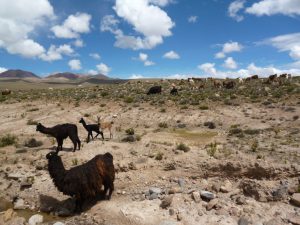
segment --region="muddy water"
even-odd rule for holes
[[[36,214],[42,215],[44,220],[44,222],[51,222],[64,221],[65,219],[65,218],[52,215],[45,213],[34,211],[29,209],[25,209],[23,210],[14,210],[14,211],[18,217],[22,217],[26,219],[26,221],[28,221],[30,217]],[[0,198],[0,211],[5,211],[11,208],[13,208],[13,204],[10,202],[2,198]]]

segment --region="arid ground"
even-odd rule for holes
[[[300,224],[300,98],[300,81],[299,76],[281,83],[263,84],[262,79],[240,84],[233,89],[215,89],[209,82],[204,89],[192,89],[187,82],[173,81],[131,81],[125,84],[99,85],[91,87],[48,88],[19,90],[15,87],[11,95],[0,96],[0,151],[0,210],[0,224],[27,224],[30,217],[36,214],[43,215],[43,224],[53,224],[59,221],[65,224],[103,224],[107,225],[128,224],[190,225],[202,224],[209,225],[226,224],[261,225]],[[82,147],[80,151],[72,152],[72,143],[68,138],[64,143],[64,149],[59,153],[67,169],[82,164],[97,155],[109,152],[114,156],[114,163],[116,170],[115,190],[111,199],[85,204],[85,210],[80,214],[73,214],[74,202],[71,198],[60,193],[54,185],[48,173],[46,156],[57,144],[53,138],[35,131],[37,122],[49,127],[62,123],[73,123],[78,126]],[[108,130],[104,130],[105,141],[98,139],[86,143],[87,132],[79,122],[81,116],[89,123],[95,123],[97,116],[101,116],[101,122],[113,122],[113,138],[110,140]],[[147,88],[155,84],[163,85],[163,93],[159,95],[146,95]],[[179,90],[179,95],[171,96],[168,91],[174,82]],[[133,128],[134,135],[126,133],[129,128]]]

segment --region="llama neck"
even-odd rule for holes
[[[85,121],[83,119],[82,121],[83,127],[87,130],[88,130],[87,127],[87,125]]]
[[[66,172],[65,168],[60,157],[57,157],[53,159],[48,161],[48,170],[50,175],[53,180],[55,185],[59,190],[64,187],[60,187],[60,185],[64,182],[62,182],[65,176]]]
[[[42,127],[42,129],[40,131],[41,133],[48,134],[52,136],[55,136],[55,134],[51,128]]]

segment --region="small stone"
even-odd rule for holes
[[[171,208],[169,210],[169,215],[173,216],[175,214],[175,210]]]
[[[160,205],[161,208],[165,209],[170,206],[173,200],[173,195],[168,195],[170,196],[166,196],[162,201]]]
[[[25,204],[23,199],[19,198],[19,200],[18,198],[14,204],[14,207],[12,207],[16,210],[21,210],[26,208]]]
[[[153,200],[158,198],[158,194],[157,193],[153,193],[149,196],[149,200]]]
[[[164,221],[163,221],[158,225],[177,225],[177,222],[166,220]]]
[[[218,203],[218,199],[214,199],[209,202],[208,203],[206,206],[206,209],[209,211],[215,207]]]
[[[205,200],[209,200],[207,201],[214,199],[215,198],[215,194],[212,193],[208,191],[200,191],[200,196]]]
[[[31,225],[36,225],[42,223],[43,223],[43,216],[38,214],[34,214],[36,215],[31,216],[28,221],[28,224]]]
[[[282,224],[280,220],[279,222],[277,219],[272,219],[268,221],[263,223],[263,225],[275,225]]]
[[[296,206],[299,207],[300,207],[300,193],[294,193],[291,199],[291,203]]]
[[[11,209],[6,210],[4,213],[4,220],[5,222],[9,220],[13,217],[14,212],[13,209],[9,208]]]
[[[69,209],[63,208],[62,208],[56,213],[58,217],[59,216],[64,217],[71,216],[72,214],[72,213]]]
[[[250,221],[247,221],[249,220],[244,217],[241,217],[238,221],[238,225],[249,225],[250,223]]]
[[[180,187],[184,187],[185,183],[184,179],[180,178],[178,179],[178,183]]]
[[[59,221],[53,224],[54,225],[65,225],[65,224]]]
[[[223,183],[225,184],[220,187],[220,191],[224,193],[228,193],[232,191],[232,183],[228,180],[227,180]]]
[[[0,212],[4,211],[10,208],[11,208],[11,202],[6,200],[7,199],[1,198],[0,199]]]
[[[193,191],[192,196],[196,203],[199,203],[201,201],[200,194],[199,192],[194,192]]]
[[[181,213],[178,213],[177,216],[177,220],[180,221],[182,220],[182,216]]]
[[[148,189],[150,190],[149,191],[150,195],[154,193],[159,194],[161,194],[162,190],[160,188],[152,187]]]
[[[246,198],[243,196],[238,196],[236,199],[236,204],[239,205],[244,205],[246,202]]]
[[[179,187],[173,187],[168,190],[168,194],[182,193],[182,189]]]
[[[216,215],[227,215],[228,214],[226,210],[224,209],[219,209],[217,210],[216,211]]]
[[[221,187],[220,183],[215,183],[214,185],[213,183],[212,190],[214,190],[212,191],[219,192]]]

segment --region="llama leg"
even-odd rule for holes
[[[77,147],[77,142],[75,138],[74,137],[70,137],[71,140],[74,146],[73,151],[74,153]]]
[[[81,147],[81,140],[80,142],[79,138],[77,138],[78,148],[79,151]]]
[[[88,133],[87,139],[87,143],[89,143],[90,139],[90,134]]]
[[[82,211],[82,207],[83,201],[81,199],[80,195],[78,195],[76,196],[75,207],[75,212],[79,213],[80,212]]]
[[[111,196],[114,190],[114,183],[111,181],[109,185],[109,191],[108,200],[112,199],[111,198]]]
[[[63,140],[61,139],[57,139],[58,145],[56,151],[57,154],[61,149],[62,151]]]

